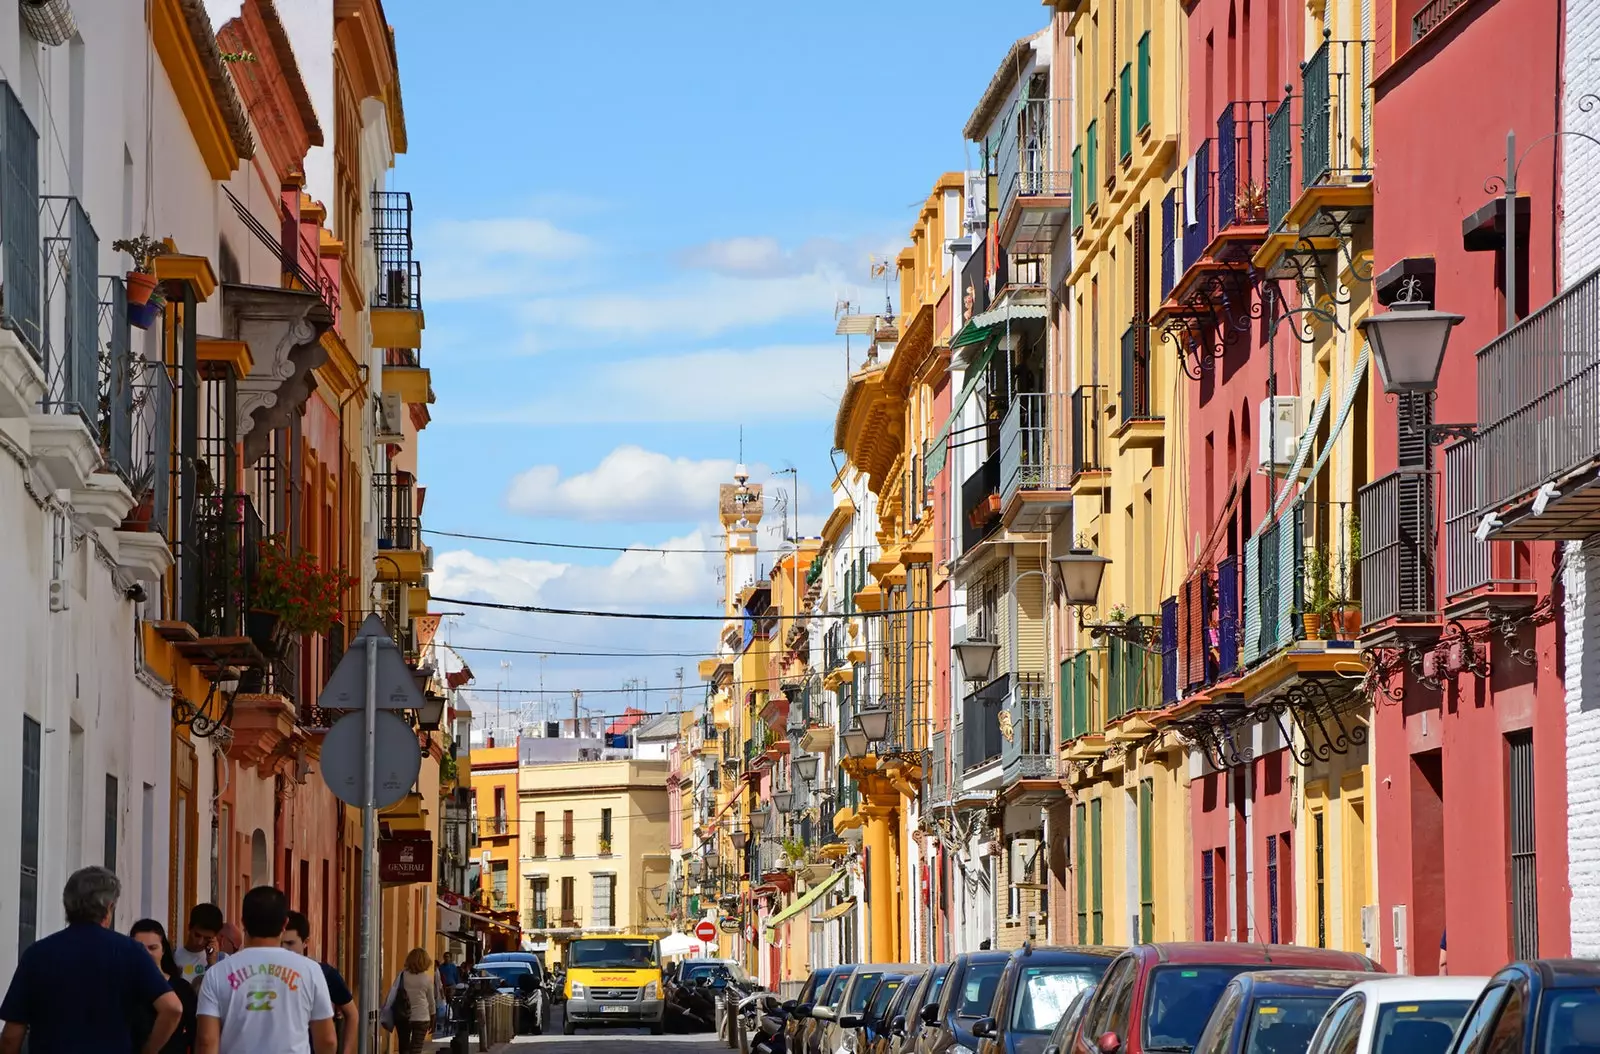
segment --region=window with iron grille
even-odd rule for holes
[[[1214,941],[1216,937],[1216,923],[1214,906],[1215,888],[1214,856],[1213,850],[1203,850],[1201,856],[1201,869],[1202,935],[1204,941]]]
[[[1507,734],[1508,764],[1508,816],[1510,827],[1510,860],[1512,895],[1512,934],[1513,956],[1518,959],[1537,959],[1539,944],[1536,877],[1536,823],[1534,807],[1534,777],[1532,731],[1525,730]]]
[[[1322,948],[1327,947],[1327,912],[1325,814],[1317,810],[1313,814],[1313,869],[1314,899],[1317,935],[1316,946]]]
[[[1268,835],[1266,851],[1269,904],[1268,930],[1270,943],[1280,943],[1279,863],[1277,837]]]

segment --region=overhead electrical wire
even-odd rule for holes
[[[673,547],[657,547],[637,545],[605,545],[586,543],[574,543],[449,531],[422,527],[420,533],[437,536],[540,548],[625,554],[638,553],[661,555],[727,555],[731,553],[781,556],[795,553],[795,545],[778,548],[752,548],[748,549]],[[853,545],[824,544],[823,549],[834,552],[879,551],[882,547],[876,543],[865,543]],[[814,536],[800,541],[821,541]],[[944,541],[955,544],[959,539],[951,538]]]
[[[434,596],[432,602],[523,613],[630,620],[700,622],[724,622],[744,618],[761,621],[811,621],[815,619],[845,619],[859,617],[888,617],[941,610],[965,609],[965,604],[928,605],[875,611],[839,612],[800,614],[741,613],[732,615],[648,612],[626,612],[560,608],[535,605],[522,605]]]
[[[522,648],[502,648],[453,644],[448,646],[459,652],[483,652],[488,653],[530,655],[545,657],[648,658],[704,658],[707,654],[703,651],[564,651]]]

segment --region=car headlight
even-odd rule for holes
[[[952,1049],[951,1054],[976,1054],[974,1049],[963,1044],[957,1043]]]
[[[658,987],[656,982],[652,981],[646,984],[643,989],[643,999],[648,1000],[656,999],[658,995]]]
[[[570,982],[569,998],[577,999],[581,999],[585,997],[584,984],[577,982]],[[972,1054],[972,1052],[967,1053]]]

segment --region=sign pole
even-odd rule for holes
[[[359,1037],[359,1054],[375,1054],[379,1048],[377,1032],[380,1015],[380,990],[376,949],[376,916],[379,908],[376,887],[377,865],[376,753],[376,732],[379,637],[368,636],[365,643],[364,729],[363,752],[363,864],[360,933],[360,985],[365,1024]]]

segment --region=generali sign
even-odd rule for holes
[[[414,836],[401,838],[397,837],[379,839],[379,882],[387,884],[427,883],[433,880],[433,849],[430,832],[421,832]]]

